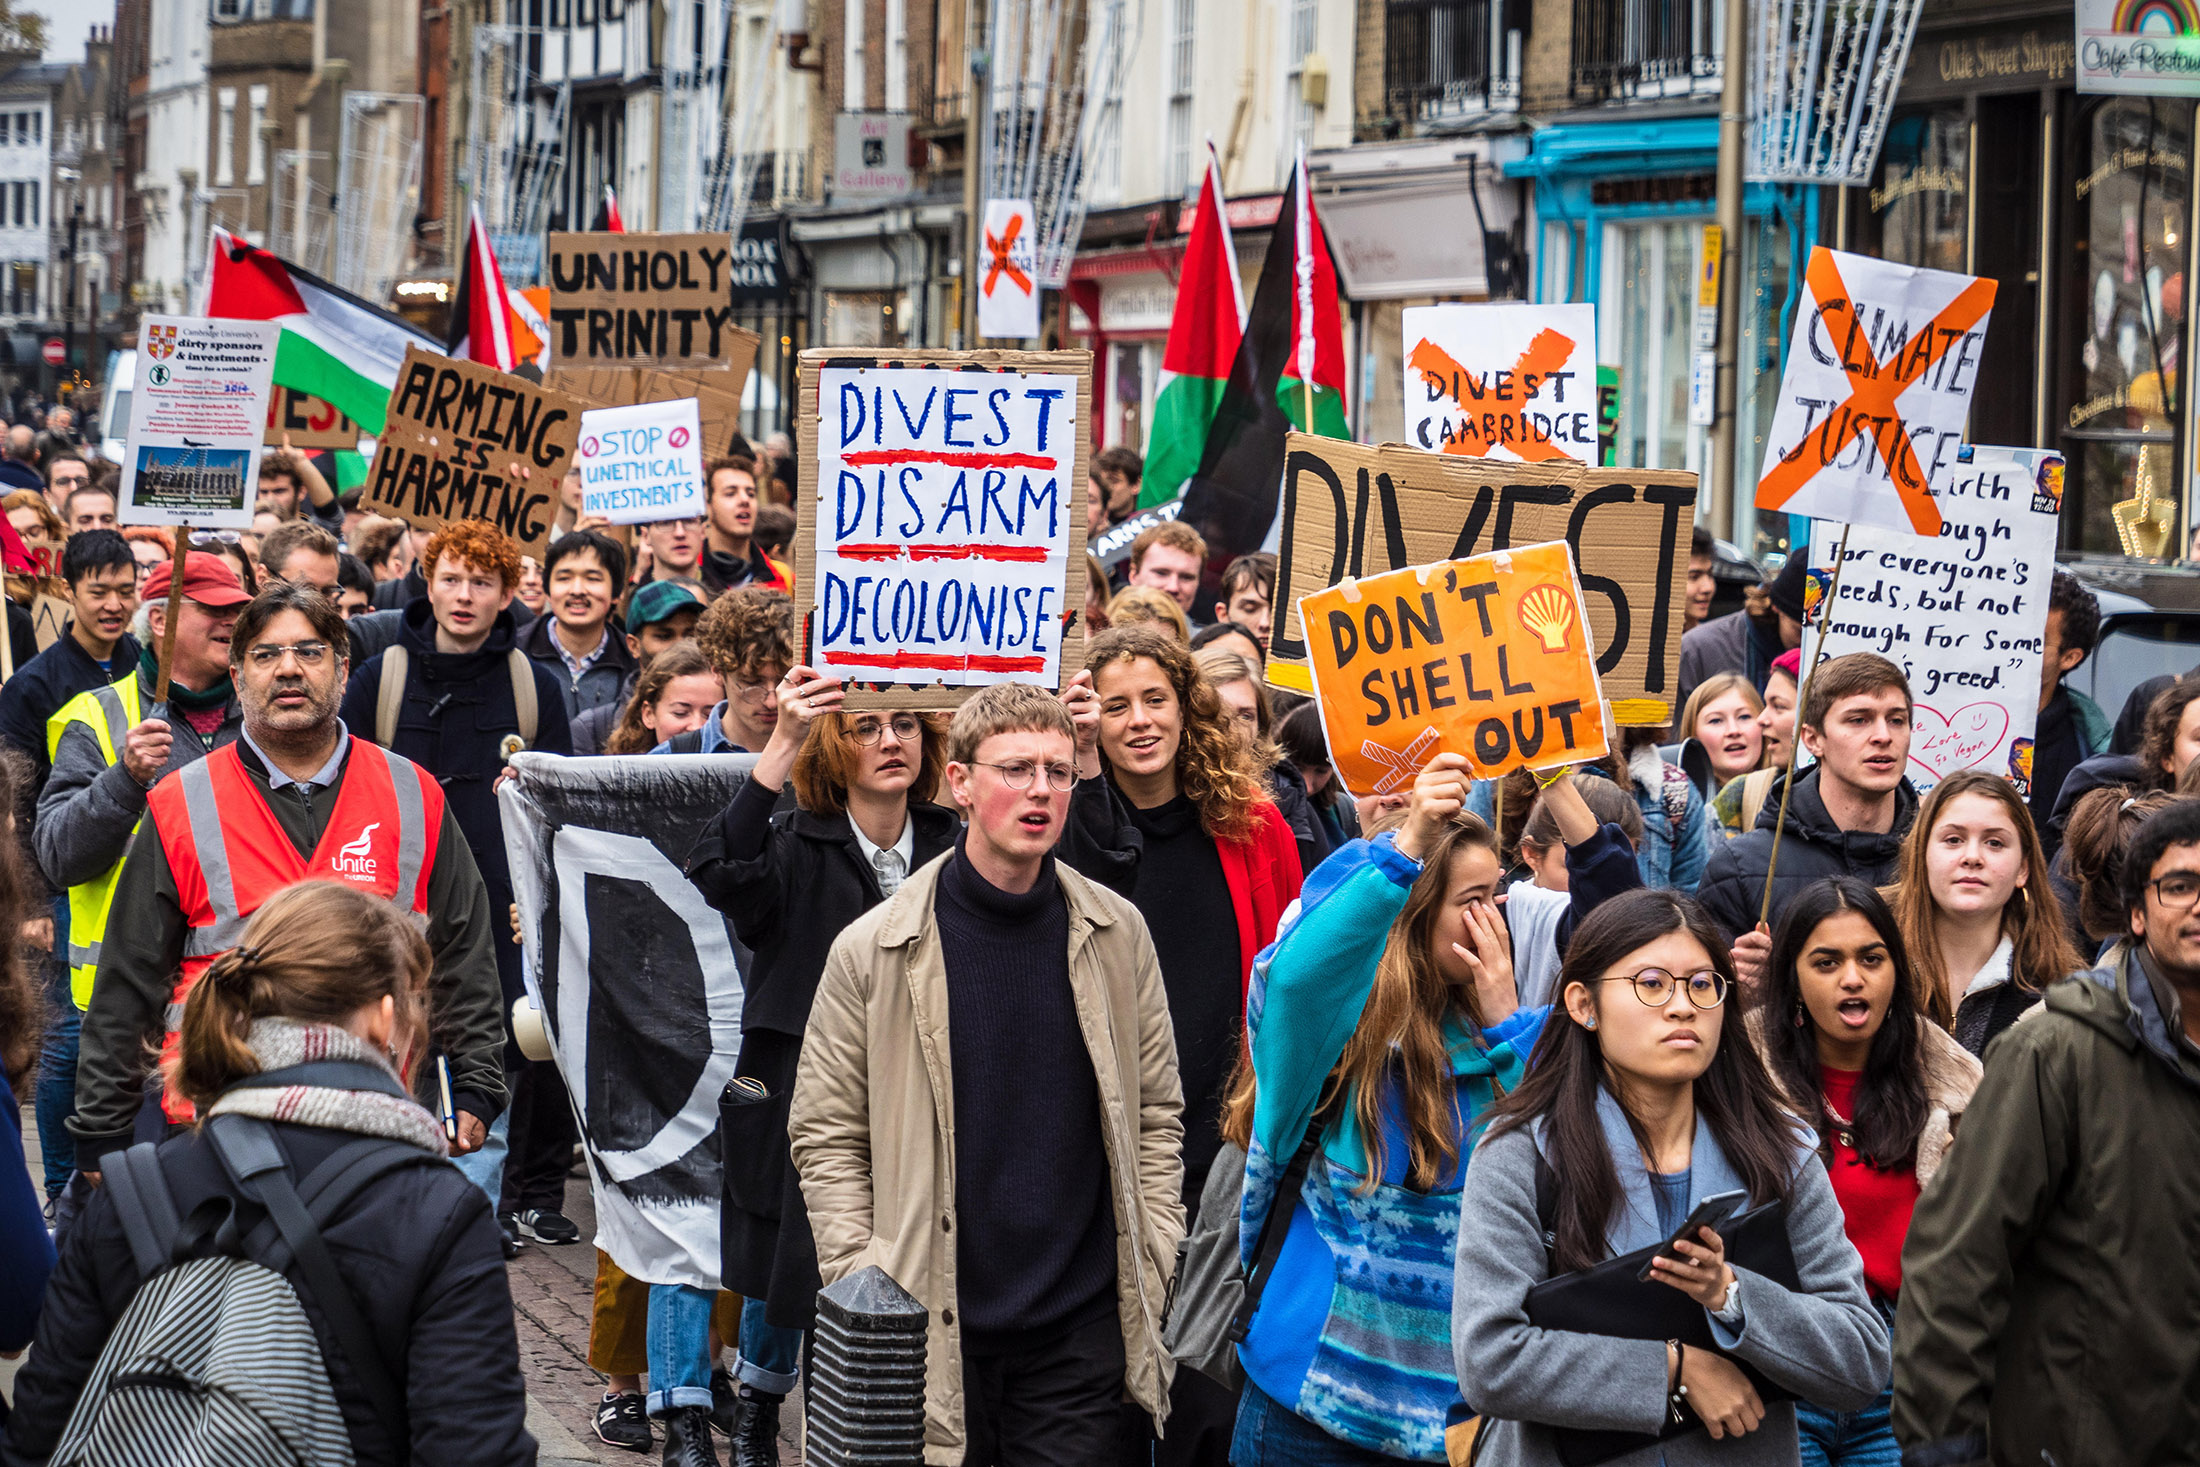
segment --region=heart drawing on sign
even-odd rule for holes
[[[1995,703],[1977,701],[1946,715],[1923,703],[1914,704],[1910,758],[1934,783],[1955,771],[1985,762],[2003,743],[2011,721],[2007,708]]]

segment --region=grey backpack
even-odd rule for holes
[[[103,1348],[48,1467],[352,1467],[355,1454],[313,1330],[284,1271],[294,1261],[401,1456],[408,1440],[402,1397],[329,1253],[319,1228],[369,1184],[396,1169],[434,1160],[402,1142],[367,1138],[344,1144],[297,1187],[266,1122],[223,1114],[205,1127],[238,1194],[267,1208],[267,1216],[240,1235],[232,1197],[215,1198],[181,1218],[154,1145],[142,1144],[109,1158],[103,1177],[128,1238],[142,1284]]]

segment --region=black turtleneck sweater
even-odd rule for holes
[[[1088,1323],[1114,1307],[1115,1227],[1097,1081],[1078,1021],[1068,970],[1068,910],[1051,855],[1030,892],[1013,895],[984,880],[959,846],[942,870],[935,909],[946,971],[955,1132],[958,1300],[964,1350],[977,1355],[1019,1351]]]
[[[1176,1044],[1184,1101],[1184,1199],[1193,1213],[1221,1142],[1220,1123],[1224,1093],[1242,1041],[1244,971],[1235,911],[1214,839],[1204,831],[1194,802],[1181,795],[1148,810],[1125,804],[1144,841],[1132,899],[1146,921],[1161,968]]]

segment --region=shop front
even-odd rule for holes
[[[807,304],[808,342],[823,346],[879,348],[948,346],[953,335],[952,242],[958,211],[954,205],[929,203],[912,206],[820,210],[791,216],[788,236],[806,259],[810,274]]]
[[[1535,133],[1529,155],[1508,165],[1508,175],[1533,180],[1536,241],[1532,298],[1547,302],[1588,302],[1597,306],[1597,353],[1606,383],[1616,386],[1619,409],[1611,456],[1621,466],[1706,472],[1711,420],[1709,382],[1696,371],[1697,361],[1715,345],[1700,329],[1701,283],[1709,250],[1736,247],[1714,231],[1717,116],[1699,104],[1663,115],[1573,113]],[[1739,275],[1741,299],[1736,410],[1739,421],[1737,479],[1751,484],[1765,452],[1791,311],[1818,222],[1818,191],[1752,183],[1745,189]],[[1751,555],[1785,554],[1791,546],[1789,516],[1756,511],[1747,493],[1737,493],[1732,522],[1711,527]]]
[[[735,324],[759,334],[758,357],[744,391],[741,416],[743,433],[754,442],[774,431],[792,432],[798,356],[809,340],[809,323],[796,291],[801,275],[799,252],[793,246],[786,216],[772,214],[743,221],[734,250],[732,300]]]
[[[2082,95],[2075,90],[2075,28],[2070,4],[2014,6],[1994,0],[1948,0],[1925,11],[1872,186],[1836,192],[1829,237],[1861,253],[1993,277],[1999,284],[1969,432],[1975,442],[2058,448],[2068,462],[2062,530],[2063,551],[2170,561],[2189,560],[2193,535],[2193,410],[2179,365],[2196,347],[2186,298],[2199,199],[2191,186],[2196,104],[2189,98]]]

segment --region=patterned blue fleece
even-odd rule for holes
[[[1461,1160],[1426,1193],[1405,1186],[1410,1161],[1397,1078],[1387,1078],[1381,1108],[1385,1165],[1377,1186],[1362,1194],[1370,1154],[1353,1105],[1327,1126],[1318,1163],[1310,1168],[1278,1262],[1238,1356],[1249,1377],[1268,1395],[1345,1442],[1394,1457],[1442,1463],[1447,1410],[1460,1399],[1451,1349],[1452,1278],[1464,1163],[1475,1142],[1474,1121],[1494,1099],[1493,1080],[1508,1090],[1517,1085],[1548,1009],[1523,1009],[1477,1037],[1461,1022],[1448,1032],[1462,1129]],[[1247,1017],[1258,1087],[1241,1218],[1241,1246],[1248,1266],[1282,1174],[1303,1138],[1325,1081],[1357,1026],[1394,921],[1421,869],[1385,836],[1347,844],[1308,876],[1297,913],[1255,963]]]

